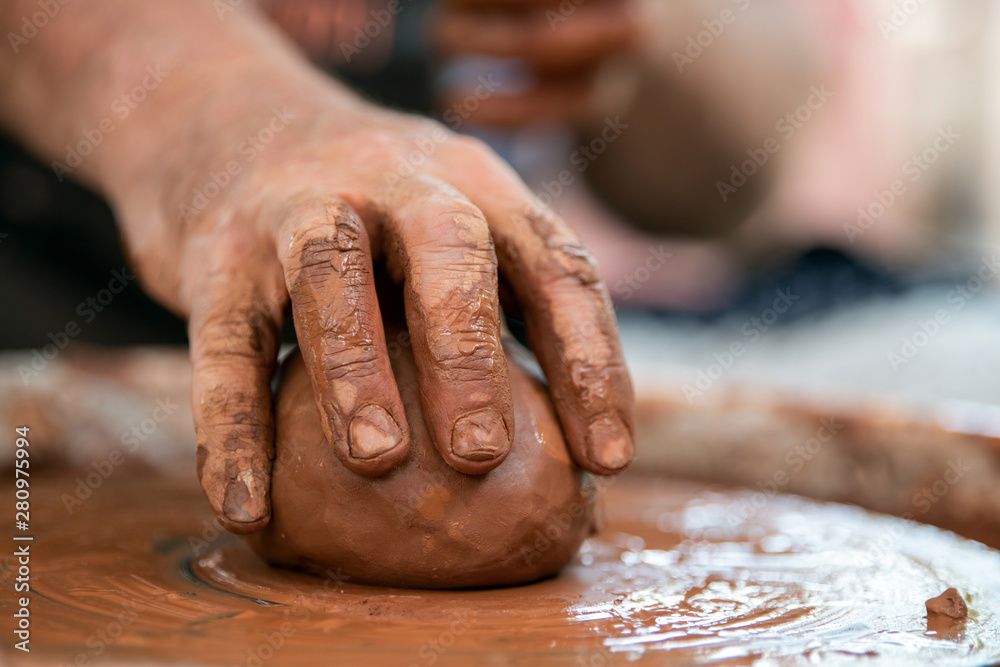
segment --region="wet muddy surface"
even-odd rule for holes
[[[759,493],[631,475],[611,482],[604,491],[605,530],[585,542],[574,563],[559,576],[524,586],[488,590],[426,591],[364,586],[331,569],[324,578],[279,570],[264,565],[239,539],[220,532],[189,469],[172,474],[123,466],[79,504],[70,504],[80,471],[44,471],[33,482],[31,571],[32,654],[4,650],[10,664],[87,664],[85,660],[132,662],[141,658],[199,664],[466,665],[470,664],[563,665],[653,664],[788,665],[810,664],[919,665],[985,665],[1000,660],[1000,553],[941,530],[849,507],[778,495],[761,502]],[[969,606],[966,620],[928,616],[925,602],[954,586]],[[8,553],[3,559],[0,612],[9,619],[14,607],[15,564]],[[15,533],[10,517],[4,517],[4,535]],[[13,489],[6,485],[0,499],[12,500]]]

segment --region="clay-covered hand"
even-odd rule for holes
[[[266,524],[274,431],[270,388],[286,306],[290,305],[301,350],[313,384],[326,435],[343,465],[358,475],[386,474],[407,456],[410,435],[388,356],[395,345],[411,345],[418,369],[422,407],[433,442],[445,460],[458,471],[481,475],[503,462],[516,428],[532,429],[532,424],[514,424],[506,361],[500,344],[500,292],[524,316],[531,344],[548,379],[560,419],[576,461],[587,470],[607,475],[623,470],[633,456],[632,388],[620,348],[614,313],[595,264],[568,225],[538,203],[514,172],[479,140],[453,134],[434,121],[383,110],[356,99],[320,76],[290,76],[257,68],[247,80],[214,81],[165,111],[192,118],[185,104],[197,103],[201,119],[177,129],[152,173],[139,176],[147,196],[126,197],[119,207],[128,249],[146,289],[189,317],[199,474],[214,511],[234,532],[252,532]],[[410,339],[385,342],[373,277],[382,265],[403,290]]]
[[[431,24],[433,40],[441,56],[480,56],[516,59],[530,71],[531,86],[516,94],[501,88],[498,94],[478,99],[474,109],[464,105],[463,112],[475,122],[503,126],[543,121],[585,120],[592,111],[599,67],[610,58],[628,51],[637,40],[639,24],[638,0],[443,0]],[[462,90],[457,91],[442,101],[443,109],[462,104]]]

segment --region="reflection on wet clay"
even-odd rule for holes
[[[13,665],[74,661],[78,658],[127,661],[154,655],[164,663],[197,659],[205,663],[245,664],[253,657],[286,666],[334,661],[346,665],[461,665],[476,664],[487,656],[507,664],[751,664],[980,665],[1000,660],[1000,553],[934,528],[845,507],[777,495],[750,518],[731,521],[748,492],[633,476],[606,487],[607,529],[585,543],[574,564],[557,577],[522,587],[461,591],[421,591],[364,586],[333,570],[320,577],[269,568],[236,538],[221,532],[206,542],[204,521],[212,515],[192,477],[146,473],[111,477],[89,513],[67,517],[56,494],[79,472],[50,472],[38,481],[32,653],[29,659],[9,655]],[[952,587],[968,605],[966,620],[928,610],[927,603]],[[2,586],[10,591],[14,570],[4,564]],[[12,610],[10,594],[0,598],[0,614]],[[958,609],[958,601],[945,595],[944,611]]]

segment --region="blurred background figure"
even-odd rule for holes
[[[563,133],[522,130],[509,153],[540,194],[576,225],[601,263],[614,297],[625,304],[708,313],[729,310],[761,278],[782,270],[816,272],[816,307],[865,294],[899,290],[904,283],[954,277],[979,260],[980,245],[996,241],[991,182],[990,110],[990,21],[996,21],[990,3],[969,2],[943,8],[920,2],[753,2],[723,0],[693,3],[648,2],[634,7],[640,28],[634,50],[605,65],[604,89],[594,89],[591,118],[566,115],[576,123]],[[672,258],[648,273],[639,267],[663,244]],[[606,133],[608,118],[619,119],[620,133]]]
[[[705,322],[759,311],[783,285],[794,285],[799,302],[784,321],[869,297],[903,292],[915,285],[949,282],[976,271],[986,250],[1000,243],[1000,197],[994,184],[1000,176],[1000,89],[993,65],[1000,59],[1000,17],[994,4],[983,0],[932,3],[921,0],[829,0],[812,4],[781,0],[342,0],[261,0],[264,10],[316,63],[381,103],[438,117],[450,128],[484,137],[517,168],[538,196],[577,228],[597,258],[619,310],[636,309]],[[99,199],[32,160],[11,141],[0,145],[0,309],[8,314],[0,338],[2,347],[36,347],[124,264],[109,210]],[[130,285],[79,337],[108,344],[185,341],[184,325]]]

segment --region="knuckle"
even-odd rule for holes
[[[320,352],[324,360],[328,359],[338,367],[353,362],[364,363],[368,360],[376,358],[376,336],[372,324],[378,319],[373,311],[375,306],[355,298],[346,298],[321,311],[304,312],[303,303],[296,304],[298,323],[304,325],[306,331],[316,331],[319,339]]]
[[[498,334],[499,330],[498,309],[494,298],[480,290],[467,291],[452,290],[451,297],[432,309],[425,337],[429,358],[445,379],[457,381],[481,380],[494,372],[502,362],[502,353]]]
[[[232,383],[217,377],[206,379],[203,374],[195,378],[193,395],[195,399],[194,411],[205,427],[215,427],[232,425],[253,427],[270,424],[270,396],[264,396],[258,391],[241,388],[234,388]]]
[[[601,307],[595,298],[587,299],[562,299],[548,305],[551,330],[561,341],[562,354],[566,359],[583,360],[593,364],[607,364],[618,355],[617,336],[613,313],[609,310]]]
[[[346,261],[350,264],[363,263],[363,236],[365,232],[358,218],[343,207],[332,204],[326,207],[325,220],[318,224],[313,220],[303,221],[292,234],[285,253],[286,264],[299,271],[326,265],[336,268],[335,264]]]
[[[308,249],[292,264],[288,283],[289,290],[301,300],[303,290],[314,291],[317,297],[323,294],[330,295],[326,280],[336,280],[338,291],[356,291],[369,285],[372,279],[367,254],[359,248],[347,249],[332,247],[327,242],[320,242]]]
[[[422,314],[429,331],[439,338],[447,339],[451,334],[470,335],[474,333],[493,333],[499,330],[499,306],[496,285],[496,274],[488,272],[482,266],[476,266],[477,274],[473,270],[453,267],[444,270],[452,273],[442,273],[418,295]]]
[[[194,332],[194,363],[197,368],[219,363],[227,363],[234,358],[242,359],[256,368],[271,367],[279,333],[276,321],[256,304],[250,306],[229,308],[210,312],[200,319]]]
[[[499,347],[494,338],[479,332],[469,331],[453,337],[451,341],[432,341],[428,346],[431,359],[434,364],[439,379],[450,382],[476,382],[489,379],[499,364],[498,355]]]
[[[582,305],[578,308],[559,308],[553,310],[554,315],[551,322],[551,331],[559,340],[557,356],[553,361],[558,364],[555,384],[560,386],[560,394],[573,397],[590,413],[598,412],[611,403],[622,400],[621,396],[616,396],[614,388],[622,386],[622,378],[627,377],[628,372],[618,344],[612,314],[604,310]]]
[[[548,244],[550,261],[546,275],[546,279],[552,286],[557,287],[565,286],[570,287],[590,287],[603,291],[603,284],[599,269],[595,259],[590,252],[579,244]]]
[[[407,259],[412,271],[430,271],[428,285],[458,285],[467,290],[476,285],[490,285],[496,281],[497,263],[496,253],[491,241],[487,240],[480,245],[459,239],[448,239],[439,238],[412,245]]]
[[[476,137],[468,135],[455,135],[452,140],[452,144],[455,150],[460,151],[463,155],[464,159],[471,160],[475,163],[480,164],[486,163],[492,165],[497,163],[499,159],[493,149],[484,141]]]
[[[399,127],[406,131],[409,135],[419,137],[435,135],[442,133],[454,136],[452,132],[442,123],[432,118],[418,115],[408,115],[403,117],[399,121]]]
[[[194,410],[199,451],[224,453],[245,450],[257,451],[269,446],[273,427],[269,397],[264,397],[257,393],[234,389],[219,383],[214,383],[208,386],[196,387]]]
[[[426,218],[425,228],[411,235],[406,249],[409,261],[415,266],[435,267],[480,273],[495,272],[497,263],[496,252],[493,239],[483,213],[475,206],[465,200],[449,198],[443,201],[429,202],[428,208],[435,211]]]
[[[463,225],[482,227],[486,226],[485,216],[482,211],[457,191],[450,186],[442,184],[434,191],[426,194],[422,197],[421,206],[434,211],[431,219],[438,225],[445,229]]]
[[[483,251],[493,251],[493,241],[484,215],[479,209],[468,203],[456,201],[439,212],[435,217],[432,227],[438,229],[447,234],[451,241],[457,245]]]
[[[609,405],[613,405],[621,400],[613,389],[621,384],[615,381],[622,370],[620,366],[612,362],[604,363],[595,363],[585,360],[576,359],[568,363],[564,382],[568,385],[562,393],[572,396],[574,401],[578,402],[586,413],[593,415],[606,410]]]
[[[544,212],[540,214],[528,216],[529,223],[534,231],[544,242],[550,262],[546,274],[548,279],[557,282],[571,281],[576,284],[587,286],[601,284],[601,277],[597,263],[591,252],[584,247],[577,237],[565,223],[552,212]]]
[[[329,384],[342,379],[357,380],[375,376],[380,373],[382,367],[377,349],[371,340],[357,341],[352,344],[340,344],[324,347],[319,362],[319,366],[324,379]]]
[[[196,457],[196,468],[199,480],[204,484],[209,480],[232,479],[238,478],[241,472],[255,470],[266,471],[270,470],[270,462],[273,457],[273,445],[269,440],[248,444],[244,442],[228,447],[220,446],[210,439],[204,430],[196,427],[197,438]]]

